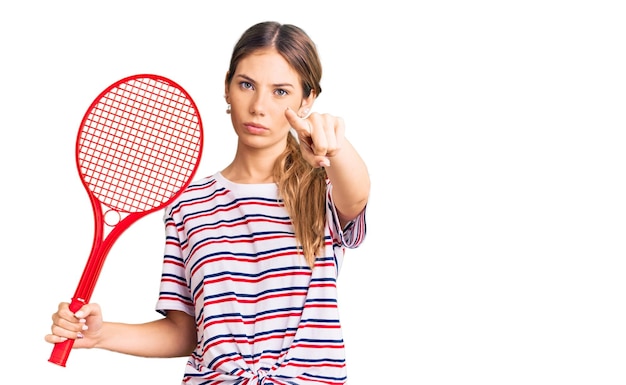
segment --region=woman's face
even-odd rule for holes
[[[226,85],[226,92],[227,100],[231,105],[231,120],[241,143],[257,149],[274,148],[281,153],[285,145],[285,138],[289,134],[290,126],[285,116],[285,110],[289,107],[297,113],[308,106],[307,100],[313,100],[312,96],[303,101],[303,93],[299,75],[274,48],[261,50],[247,56],[240,61],[230,83]]]

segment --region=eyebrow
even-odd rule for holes
[[[280,87],[282,88],[287,87],[296,88],[290,83],[275,83],[277,84],[272,84],[273,87]],[[251,83],[256,83],[253,79],[248,76],[244,74],[237,74],[236,77],[241,78],[242,78],[246,81],[250,82]]]

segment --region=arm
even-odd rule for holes
[[[193,318],[184,312],[170,310],[165,318],[142,324],[104,323],[100,334],[100,338],[94,347],[137,356],[165,358],[187,356],[196,348],[196,330]]]
[[[70,311],[67,303],[61,303],[58,310],[53,316],[52,334],[46,336],[46,341],[52,343],[62,342],[67,339],[75,339],[73,348],[99,348],[137,356],[166,358],[171,357],[188,356],[196,346],[196,329],[194,319],[186,313],[178,311],[169,311],[165,318],[142,324],[127,324],[102,321],[102,315],[99,305],[93,303],[85,305],[75,314]]]
[[[368,171],[364,162],[348,140],[345,138],[341,150],[336,152],[333,156],[329,156],[330,165],[326,167],[326,172],[333,186],[332,194],[334,203],[342,225],[343,226],[362,212],[366,205],[369,198],[370,182]]]
[[[333,198],[342,226],[356,217],[365,207],[369,198],[370,186],[370,179],[366,165],[351,143],[344,137],[345,126],[342,118],[326,114],[313,113],[306,119],[300,119],[294,111],[287,109],[285,113],[290,125],[297,131],[303,155],[308,162],[315,167],[325,167],[327,175],[333,186]]]

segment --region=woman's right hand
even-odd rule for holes
[[[99,305],[94,303],[84,305],[75,314],[70,310],[68,302],[63,302],[59,304],[58,309],[52,316],[51,334],[45,335],[45,340],[50,343],[54,344],[63,342],[69,339],[74,339],[73,348],[92,348],[96,346],[103,322],[101,310]]]

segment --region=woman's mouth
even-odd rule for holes
[[[268,130],[265,126],[255,123],[251,122],[247,122],[243,124],[247,131],[252,134],[261,134],[267,132]]]

